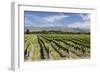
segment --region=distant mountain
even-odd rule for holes
[[[90,29],[80,28],[75,28],[63,27],[24,27],[24,31],[26,31],[28,28],[32,33],[32,31],[36,32],[37,31],[56,31],[69,32],[90,32]]]

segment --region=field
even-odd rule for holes
[[[26,34],[25,32],[24,39],[24,60],[27,61],[34,61],[49,60],[65,60],[80,59],[86,59],[90,58],[90,34],[82,33],[73,33],[75,34],[69,33],[47,33],[49,34],[43,33],[34,33]]]

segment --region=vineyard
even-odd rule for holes
[[[31,34],[33,33],[29,34],[25,34],[24,37],[24,60],[27,61],[34,61],[49,60],[60,60],[75,59],[85,59],[90,58],[90,34],[68,34],[52,33],[54,34],[50,33],[51,34],[39,33],[38,34],[36,33]]]

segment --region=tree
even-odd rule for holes
[[[28,28],[26,31],[26,34],[29,34],[30,32],[30,30]]]

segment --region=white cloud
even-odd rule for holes
[[[47,26],[51,27],[55,27],[55,25],[53,24],[42,24],[41,27],[47,27]]]
[[[89,14],[85,15],[84,14],[80,14],[80,16],[84,22],[76,22],[72,24],[68,24],[67,27],[76,28],[81,28],[90,29],[90,20],[89,22],[90,18],[90,15]]]
[[[62,14],[58,14],[56,15],[45,17],[43,19],[49,22],[54,22],[54,21],[63,19],[67,17],[69,17],[69,16]]]
[[[85,14],[80,14],[80,17],[85,21],[91,20],[90,19],[90,14],[84,15]]]
[[[59,14],[49,16],[43,17],[36,16],[34,15],[35,16],[30,15],[26,15],[25,18],[26,19],[25,24],[26,22],[25,26],[32,26],[45,27],[49,27],[62,26],[62,24],[60,23],[55,23],[58,21],[62,20],[62,19],[70,17],[69,15],[64,15],[63,13],[59,13]],[[73,24],[66,24],[67,27],[78,28],[90,28],[90,20],[89,22],[90,18],[90,15],[88,14],[85,15],[83,14],[78,15],[82,18],[83,22],[79,22],[77,21],[73,23],[72,21]],[[66,21],[67,21],[67,20],[66,19]]]
[[[56,20],[60,21],[62,19],[66,17],[70,17],[66,15],[60,13],[60,14],[50,16],[44,17],[37,17],[39,16],[35,17],[37,16],[33,17],[37,20],[35,21],[38,21],[38,25],[40,25],[40,27],[48,27],[49,26],[50,27],[61,26],[61,24],[56,24],[55,20],[56,22]]]
[[[67,25],[68,27],[75,28],[81,28],[90,29],[90,24],[87,20],[87,22],[76,22],[72,24]]]

